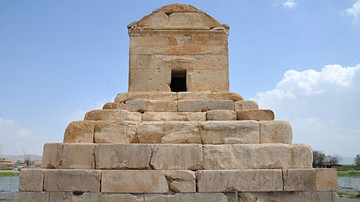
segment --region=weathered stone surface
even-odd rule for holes
[[[211,110],[206,112],[206,116],[207,120],[237,120],[237,115],[235,111],[231,110]]]
[[[258,110],[259,108],[258,103],[256,101],[248,100],[241,100],[243,101],[238,101],[234,103],[235,109],[236,112],[240,111],[253,110]]]
[[[290,123],[286,121],[259,121],[260,139],[260,143],[278,143],[291,144],[292,142],[292,129]]]
[[[59,168],[60,165],[61,167],[61,161],[63,153],[62,143],[46,143],[44,146],[44,148],[42,160],[42,167],[44,168],[48,168],[52,169],[55,168]]]
[[[49,202],[60,202],[58,201],[65,202],[73,201],[76,202],[115,202],[113,201],[120,202],[143,202],[144,198],[142,194],[128,194],[106,193],[91,193],[87,192],[78,194],[71,192],[50,192],[50,198]]]
[[[196,202],[230,202],[225,194],[221,193],[176,193],[174,194],[145,194],[146,202]]]
[[[62,168],[81,169],[94,169],[95,167],[95,161],[94,156],[95,144],[63,144],[62,147],[62,156],[61,161],[58,165],[60,166],[56,168]]]
[[[210,91],[214,92],[229,91],[229,78],[228,71],[226,70],[193,70],[188,72],[187,81],[187,89],[190,91]],[[228,65],[228,61],[224,61],[224,67]]]
[[[44,147],[43,160],[42,159],[43,168],[77,168],[88,169],[95,168],[94,154],[95,144],[76,144],[68,143],[70,144],[64,143],[46,143]]]
[[[221,192],[244,191],[282,191],[283,189],[282,171],[279,169],[256,169],[252,170],[229,170],[223,171],[215,170],[217,171],[202,170],[196,172],[197,180],[197,186],[198,192]]]
[[[315,169],[292,169],[290,170],[283,170],[284,186],[284,190],[287,191],[309,191],[316,190],[316,173]]]
[[[170,191],[177,192],[196,192],[196,181],[195,172],[191,171],[181,171],[175,170],[177,171],[164,171],[164,173],[168,182],[170,190]]]
[[[100,187],[101,171],[91,170],[69,169],[58,169],[54,170],[45,170],[44,191],[55,192],[70,192],[74,191],[85,192],[100,192]]]
[[[312,168],[312,153],[311,148],[307,145],[267,144],[231,144],[229,145],[203,145],[203,149],[204,169],[207,170],[241,169],[281,169],[304,168]]]
[[[49,193],[47,192],[20,192],[19,195],[18,202],[48,202],[49,200]]]
[[[239,193],[239,202],[285,202],[283,201],[290,202],[305,202],[303,201],[310,202],[338,202],[339,200],[337,195],[335,191],[328,191],[324,192],[324,191],[319,192],[313,191],[301,192],[284,191],[280,192],[245,192]]]
[[[202,149],[201,145],[197,144],[170,144],[172,145],[164,144],[160,144],[158,145],[152,145],[152,157],[150,163],[153,169],[160,170],[195,170],[202,169],[202,165],[203,161],[202,156]]]
[[[64,138],[64,143],[93,143],[94,135],[94,128],[95,122],[93,121],[74,121],[69,124],[65,131]]]
[[[101,191],[104,192],[108,192],[131,193],[164,193],[169,191],[166,179],[164,175],[163,171],[146,170],[112,170],[106,171],[106,170],[102,172]]]
[[[150,145],[136,144],[98,144],[95,149],[96,163],[96,168],[99,169],[149,169],[150,167],[151,150]]]
[[[317,168],[316,171],[316,190],[321,191],[333,190],[337,190],[338,188],[337,172],[336,169],[331,169],[323,168],[325,169],[319,168]]]
[[[19,191],[24,192],[42,192],[43,190],[43,181],[44,173],[42,169],[22,169],[20,173],[19,181],[19,185],[18,187]]]
[[[242,96],[232,92],[128,92],[126,93],[120,93],[116,96],[115,101],[115,103],[124,103],[129,100],[166,100],[170,101],[187,100],[226,100],[239,101],[243,100]]]
[[[137,142],[136,131],[136,127],[137,123],[136,122],[114,121],[96,121],[95,128],[95,133],[94,135],[95,143],[120,143],[118,144],[127,143],[133,143]]]
[[[273,111],[271,110],[247,110],[245,111],[239,111],[237,112],[238,120],[255,120],[259,121],[264,120],[274,120],[275,116]]]
[[[117,109],[126,110],[126,105],[123,103],[111,102],[107,102],[109,103],[105,103],[103,106],[103,109]]]
[[[70,192],[49,192],[49,202],[68,202],[72,201],[81,202],[102,202],[100,193],[87,193],[89,192],[74,194],[76,193]]]
[[[135,112],[130,112],[125,110],[115,109],[107,109],[103,110],[93,110],[85,114],[85,120],[115,120],[134,121],[138,121],[140,122],[142,120],[141,115],[141,113]]]
[[[142,117],[143,121],[206,121],[206,112],[146,112],[142,114]]]
[[[200,123],[201,133],[201,139],[203,144],[259,144],[259,127],[256,121],[209,121]]]
[[[197,122],[184,122],[172,121],[170,122],[144,122],[140,123],[137,127],[137,134],[139,143],[201,143],[200,137],[200,133]]]
[[[234,110],[234,104],[232,101],[228,100],[222,100],[224,101],[216,100],[194,100],[190,101],[186,100],[182,100],[178,101],[178,111],[181,112],[202,112],[212,110]]]
[[[158,112],[176,112],[177,110],[177,102],[175,101],[152,100],[151,100],[130,100],[126,102],[126,108],[128,111],[141,112],[151,111]]]

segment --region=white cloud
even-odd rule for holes
[[[292,9],[296,7],[298,5],[296,1],[297,0],[276,0],[274,4],[273,5],[273,6],[277,6],[280,5],[284,8],[288,9]]]
[[[30,152],[26,154],[34,154],[41,155],[42,153],[43,145],[45,142],[43,138],[39,136],[33,134],[31,130],[25,127],[20,126],[20,124],[13,120],[7,120],[0,118],[0,135],[1,143],[0,141],[1,150],[1,154],[14,155],[18,155],[23,154],[23,151]]]
[[[353,18],[353,23],[360,23],[360,0],[359,0],[353,4],[352,8],[346,9],[346,12],[349,16],[350,14]]]
[[[353,67],[343,67],[340,65],[328,65],[322,68],[321,71],[311,70],[302,71],[290,70],[285,73],[282,80],[280,80],[274,89],[264,92],[257,93],[257,100],[261,108],[266,108],[273,109],[278,120],[289,120],[293,127],[294,143],[305,143],[310,144],[315,150],[322,150],[328,154],[339,154],[345,156],[352,156],[360,152],[357,145],[360,145],[360,109],[359,105],[360,101],[360,64]]]

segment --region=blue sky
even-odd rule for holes
[[[353,156],[360,153],[360,115],[360,0],[278,0],[182,1],[136,1],[128,2],[109,0],[20,1],[0,0],[0,154],[23,154],[24,149],[27,154],[42,154],[44,142],[62,142],[64,130],[70,121],[83,119],[84,114],[91,109],[101,108],[103,104],[113,100],[117,93],[127,92],[128,82],[128,61],[129,39],[126,26],[133,21],[138,20],[152,11],[168,3],[179,3],[192,4],[211,15],[222,23],[230,25],[229,46],[230,74],[230,90],[241,95],[246,99],[256,99],[262,108],[274,109],[277,120],[289,120],[293,127],[293,139],[295,143],[308,143],[315,150],[322,150],[327,154],[345,156]]]

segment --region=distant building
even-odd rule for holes
[[[11,165],[17,163],[13,161],[9,161],[8,158],[0,158],[0,165]]]

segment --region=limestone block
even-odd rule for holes
[[[224,91],[225,92],[178,92],[177,95],[177,99],[180,100],[230,100],[234,101],[234,102],[243,100],[243,97],[237,94],[232,92],[228,92]]]
[[[50,196],[49,202],[76,202],[96,202],[100,201],[102,202],[100,193],[79,192],[49,192],[49,196]]]
[[[129,71],[129,86],[128,91],[131,92],[143,92],[150,91],[154,92],[158,91],[163,92],[171,92],[170,85],[169,87],[171,80],[171,72],[169,68],[163,65],[164,66],[160,66],[158,70],[154,72],[154,69],[133,69],[130,67]],[[132,64],[130,60],[130,66],[133,65]]]
[[[95,167],[95,161],[94,156],[95,144],[63,144],[62,147],[62,157],[58,167],[56,168],[85,169],[94,169]]]
[[[94,154],[95,144],[76,144],[68,143],[70,144],[62,143],[46,143],[44,147],[43,160],[42,159],[43,168],[75,168],[90,169],[95,168]]]
[[[311,148],[307,145],[267,144],[231,144],[229,145],[203,145],[203,149],[204,169],[207,170],[241,169],[282,169],[305,168],[312,168],[312,153]]]
[[[103,107],[103,109],[119,109],[124,110],[126,109],[126,105],[123,103],[111,102],[107,102],[109,103],[105,103]]]
[[[225,194],[221,193],[176,193],[174,194],[145,194],[146,202],[196,202],[230,202]]]
[[[152,157],[150,163],[152,168],[158,170],[195,170],[202,169],[202,165],[203,161],[202,156],[202,149],[201,145],[197,144],[161,144],[157,145],[152,145]]]
[[[185,122],[171,121],[169,122],[144,122],[140,123],[137,127],[137,134],[139,143],[178,143],[176,144],[185,143],[201,143],[200,137],[200,133],[197,122]]]
[[[283,201],[290,202],[305,202],[303,201],[310,202],[339,202],[336,192],[329,191],[325,192],[323,191],[319,192],[313,191],[300,192],[286,191],[282,191],[280,192],[245,192],[239,193],[239,202],[285,202]]]
[[[124,103],[129,100],[166,100],[170,101],[185,100],[230,100],[234,101],[234,102],[243,100],[243,97],[236,93],[225,91],[221,92],[134,92],[120,93],[116,96],[115,101],[115,103]]]
[[[259,127],[256,121],[209,121],[200,123],[201,133],[201,139],[203,144],[259,144]]]
[[[126,102],[126,107],[128,111],[144,112],[148,111],[163,112],[176,112],[177,110],[177,105],[176,101],[171,101],[153,100],[131,100]]]
[[[49,193],[47,192],[20,192],[19,195],[18,202],[48,202],[49,200]]]
[[[234,104],[233,102],[229,100],[222,100],[224,101],[217,100],[194,100],[190,101],[186,100],[182,100],[178,101],[178,111],[181,112],[202,112],[212,110],[234,110]]]
[[[229,91],[229,77],[227,68],[228,64],[228,60],[224,62],[224,66],[223,70],[189,70],[187,73],[187,90],[190,91],[211,91],[216,92]],[[234,106],[233,105],[230,110],[234,110]],[[219,108],[222,109],[224,108]]]
[[[71,192],[75,191],[82,192],[100,192],[101,171],[91,170],[69,169],[57,169],[55,170],[45,170],[44,191],[52,192]]]
[[[280,169],[256,169],[252,170],[229,170],[223,171],[215,170],[217,171],[202,170],[196,172],[197,180],[197,184],[198,192],[217,192],[248,191],[283,191],[283,186],[282,173]]]
[[[176,101],[177,99],[177,93],[175,92],[151,92],[146,91],[142,92],[134,92],[120,93],[116,96],[115,101],[115,103],[124,103],[129,100],[153,100]]]
[[[144,121],[206,121],[206,112],[144,112],[142,115],[143,122]]]
[[[95,122],[93,121],[74,121],[69,124],[65,131],[64,138],[64,143],[93,143],[94,129]]]
[[[96,168],[99,169],[149,169],[150,160],[151,156],[151,150],[150,145],[136,144],[98,144],[95,149],[96,163]]]
[[[138,121],[140,122],[142,120],[141,115],[141,113],[135,112],[130,112],[125,110],[115,109],[107,109],[103,110],[93,110],[85,114],[85,120],[115,120],[134,121]]]
[[[61,163],[63,152],[62,143],[46,143],[44,146],[44,148],[42,160],[42,167],[45,168],[53,169],[54,168],[59,168],[59,165],[60,167],[62,163]]]
[[[195,172],[191,171],[181,171],[175,170],[177,171],[164,171],[164,173],[168,182],[170,190],[170,191],[177,192],[196,192],[196,181]]]
[[[316,190],[320,191],[335,190],[335,192],[338,188],[337,172],[336,169],[318,168],[316,170]]]
[[[291,144],[292,142],[292,129],[290,123],[286,121],[259,121],[260,139],[260,143],[278,143]]]
[[[290,170],[283,170],[284,184],[284,190],[287,191],[309,191],[316,190],[316,173],[315,169],[292,169]]]
[[[273,111],[271,110],[266,110],[262,109],[264,110],[253,110],[239,111],[237,112],[238,120],[255,120],[259,121],[264,120],[274,120],[275,116]]]
[[[106,170],[102,172],[101,191],[104,192],[108,192],[131,193],[164,193],[169,191],[166,178],[165,177],[163,171],[147,170]]]
[[[211,111],[207,111],[206,116],[207,120],[237,120],[237,115],[235,111],[231,110],[209,110]]]
[[[114,193],[116,194],[102,194],[100,195],[101,199],[101,202],[115,202],[113,201],[120,202],[144,202],[144,196],[141,194],[118,194]]]
[[[18,187],[20,192],[39,192],[43,191],[43,181],[44,173],[42,169],[22,169],[20,173],[19,181],[19,185]]]
[[[120,143],[118,144],[127,143],[132,143],[137,142],[136,131],[136,127],[137,123],[135,122],[117,121],[96,121],[95,126],[95,131],[94,135],[95,143]]]
[[[235,109],[236,112],[240,111],[253,110],[258,110],[259,108],[258,103],[256,101],[248,100],[241,100],[243,101],[238,101],[234,103]]]

